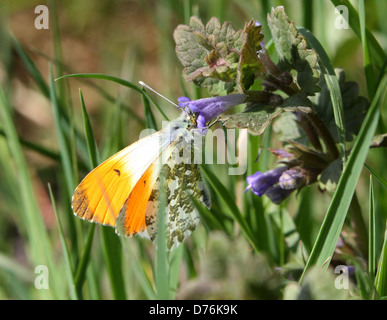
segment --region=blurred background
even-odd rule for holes
[[[358,81],[361,95],[367,96],[361,42],[351,29],[336,30],[334,22],[337,17],[333,3],[327,0],[294,0],[290,1],[270,0],[154,0],[81,0],[53,1],[17,0],[0,3],[0,44],[0,83],[8,85],[8,98],[11,103],[17,133],[23,143],[23,150],[37,203],[50,236],[54,260],[62,260],[57,221],[46,185],[51,183],[60,211],[69,211],[69,191],[63,189],[65,179],[61,173],[60,156],[57,135],[57,125],[50,100],[27,66],[35,65],[45,83],[49,82],[49,64],[53,66],[54,78],[71,73],[97,73],[119,77],[136,84],[141,80],[173,101],[184,94],[181,72],[182,68],[174,52],[173,32],[178,24],[187,24],[191,15],[196,15],[206,22],[214,15],[222,21],[231,21],[236,29],[241,29],[250,18],[260,20],[267,41],[271,38],[266,22],[267,14],[273,6],[284,5],[288,15],[296,24],[310,29],[323,45],[333,65],[346,70],[347,80]],[[83,121],[79,93],[81,89],[102,159],[138,139],[138,134],[144,126],[144,110],[141,94],[108,81],[85,79],[58,80],[59,97],[64,103],[75,127],[82,131]],[[13,299],[54,297],[33,290],[33,267],[36,262],[31,255],[27,234],[28,224],[23,216],[18,184],[19,172],[7,149],[2,125],[1,124],[0,153],[2,166],[0,172],[0,299]],[[280,298],[280,281],[274,277],[264,258],[260,257],[251,262],[249,257],[245,260],[248,265],[262,266],[261,278],[260,282],[235,261],[228,261],[229,270],[217,272],[213,266],[222,266],[221,257],[208,266],[210,252],[227,255],[227,248],[235,247],[237,252],[247,244],[237,242],[224,245],[231,240],[215,232],[207,250],[184,256],[184,261],[191,259],[201,262],[202,270],[212,270],[214,279],[228,279],[245,284],[235,292],[224,288],[226,281],[217,281],[210,291],[206,286],[206,278],[189,262],[182,268],[181,285],[177,297],[184,298],[197,297],[200,292],[208,293],[209,298]],[[366,24],[382,47],[387,49],[387,2],[383,0],[366,0]],[[313,211],[316,223],[310,226],[311,240],[315,237],[330,197],[313,189],[312,193],[318,195],[316,202],[323,210],[309,202],[307,209]],[[49,30],[37,30],[33,25],[36,18],[35,7],[43,4],[49,7]],[[383,176],[386,154],[384,150],[374,150],[368,163]],[[365,172],[358,189],[360,205],[367,206],[369,172]],[[90,291],[84,296],[91,298],[110,298],[115,295],[109,289]],[[175,107],[155,97],[166,114],[172,119],[178,114]],[[63,220],[65,233],[71,247],[77,247],[80,253],[82,245],[71,242],[74,236],[66,232],[73,227],[67,218]],[[31,61],[29,65],[8,37],[11,33]],[[298,200],[295,196],[289,202],[289,213],[299,212]],[[185,83],[188,94],[206,96],[206,91],[197,92],[190,83]],[[143,289],[136,289],[125,297],[141,299],[144,295]],[[87,172],[89,164],[85,161],[79,164],[79,179]],[[387,112],[383,109],[380,130],[385,128]],[[108,287],[107,270],[98,286]],[[379,200],[378,207],[387,209],[386,200]],[[103,261],[102,252],[92,257],[96,261]],[[145,265],[146,273],[151,277],[151,265]],[[59,298],[66,298],[68,289],[64,289]],[[162,118],[155,109],[154,113],[158,123]],[[130,283],[136,277],[134,272],[126,282]],[[244,190],[243,182],[239,181],[238,190]],[[382,188],[375,185],[377,194],[381,194]],[[202,228],[197,234],[197,239],[205,232]],[[187,279],[200,279],[192,285]],[[78,255],[70,248],[74,261]],[[143,248],[141,244],[136,250]]]

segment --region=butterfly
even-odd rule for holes
[[[165,218],[168,249],[174,249],[189,236],[196,227],[200,220],[198,211],[192,200],[193,196],[209,209],[211,203],[208,190],[202,177],[199,166],[194,162],[194,131],[196,127],[196,121],[192,115],[184,111],[179,118],[172,121],[163,129],[141,139],[120,151],[102,163],[88,174],[77,187],[72,198],[72,207],[74,214],[82,219],[108,226],[115,227],[117,234],[130,237],[137,234],[155,241],[157,233],[157,220],[161,199],[161,192],[164,192]]]

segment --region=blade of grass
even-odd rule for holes
[[[367,88],[368,92],[368,96],[371,100],[374,95],[375,91],[376,79],[377,81],[374,71],[369,49],[367,33],[366,34],[365,9],[364,0],[359,0],[359,20],[361,37],[363,52],[363,64],[366,77]]]
[[[181,245],[179,247],[172,252],[171,253],[170,261],[169,265],[170,289],[170,298],[174,300],[179,283],[180,273],[180,269],[183,256],[184,252],[184,247],[185,246]]]
[[[383,245],[379,262],[375,281],[375,285],[381,297],[386,297],[387,295],[387,225],[386,227],[385,236]]]
[[[76,290],[79,296],[81,296],[81,290],[85,279],[87,267],[90,261],[91,250],[94,237],[95,229],[96,225],[92,223],[88,232],[85,244],[83,250],[81,258],[77,266],[75,274],[75,284]],[[83,117],[86,140],[88,148],[90,162],[91,168],[95,168],[99,162],[99,156],[98,151],[91,124],[89,119],[84,100],[83,95],[81,90],[79,90]]]
[[[90,73],[85,73],[81,74],[72,74],[61,76],[54,80],[59,80],[71,77],[80,78],[91,78],[111,81],[125,86],[134,90],[145,96],[149,99],[157,109],[163,117],[165,120],[169,120],[165,113],[164,113],[160,107],[155,101],[148,93],[138,86],[130,82],[120,78],[112,76],[102,74]]]
[[[298,196],[299,198],[299,206],[294,220],[300,239],[305,249],[308,254],[310,253],[318,231],[316,221],[316,217],[309,213],[313,211],[314,205],[314,201],[313,194],[310,189],[305,188]]]
[[[122,246],[119,237],[115,233],[113,229],[108,227],[103,226],[101,227],[102,245],[104,254],[107,268],[114,298],[114,299],[119,300],[126,300],[126,295],[122,266]]]
[[[31,253],[32,263],[36,265],[46,265],[49,269],[53,271],[50,280],[52,290],[46,291],[41,291],[44,297],[52,297],[63,298],[63,293],[60,289],[60,280],[53,270],[57,270],[54,262],[53,251],[49,237],[43,221],[41,212],[35,196],[27,164],[25,160],[16,129],[10,111],[11,110],[2,87],[0,87],[0,117],[2,121],[3,128],[6,134],[7,138],[8,147],[12,156],[17,172],[17,179],[20,190],[20,197],[23,208],[23,212],[27,227],[26,229],[29,241],[29,249]]]
[[[75,172],[73,161],[73,152],[70,148],[70,142],[66,134],[66,130],[64,127],[63,115],[57,95],[51,65],[49,65],[49,87],[50,99],[53,111],[56,134],[56,136],[58,143],[62,168],[64,177],[65,185],[64,189],[66,194],[66,199],[70,199],[70,198],[74,191],[77,179],[77,172]],[[76,222],[69,209],[66,221],[69,227],[68,232],[72,243],[78,243],[78,238],[76,226]],[[78,255],[78,247],[73,245],[74,254]]]
[[[383,177],[376,173],[374,169],[373,169],[365,163],[364,166],[365,164],[365,166],[372,174],[378,181],[383,187],[387,189],[387,179],[386,181]]]
[[[375,204],[374,193],[372,175],[370,175],[369,192],[369,239],[368,260],[368,271],[371,276],[374,277],[375,269],[375,261],[376,263],[375,256]]]
[[[153,113],[150,107],[150,103],[148,98],[147,98],[145,94],[142,94],[142,101],[144,108],[145,120],[147,128],[157,130],[157,126],[155,118]],[[145,89],[142,90],[145,92]]]
[[[299,30],[301,34],[305,37],[308,42],[312,47],[318,54],[319,58],[319,65],[329,90],[333,108],[336,127],[337,127],[338,136],[340,152],[342,161],[345,166],[346,160],[346,132],[344,120],[344,114],[342,97],[340,88],[338,80],[329,58],[323,47],[310,31],[304,28],[300,27]]]
[[[84,123],[84,127],[86,139],[88,150],[91,168],[95,168],[98,165],[99,161],[99,155],[98,150],[93,131],[90,120],[88,116],[87,110],[85,104],[82,92],[83,91],[79,90],[80,98],[81,105]]]
[[[368,154],[369,146],[377,126],[379,119],[381,107],[385,105],[385,97],[387,82],[387,76],[384,76],[370,107],[359,133],[356,139],[351,153],[339,181],[331,202],[308,260],[300,280],[301,282],[307,270],[314,265],[321,267],[327,268],[332,257],[336,245],[345,219],[365,160]]]
[[[16,38],[12,37],[10,37],[12,45],[18,55],[22,61],[28,72],[31,76],[45,97],[49,98],[50,95],[49,88],[43,77],[38,69],[31,59],[17,40]]]
[[[129,243],[128,239],[122,238],[121,236],[121,242],[124,249],[124,253],[128,254],[130,258],[130,265],[133,269],[136,276],[140,284],[142,289],[149,300],[153,300],[157,299],[157,295],[147,274],[145,269],[142,265],[139,256],[135,252],[134,248],[132,247],[132,243]]]
[[[64,261],[64,265],[66,273],[68,284],[70,291],[70,296],[72,300],[78,300],[78,296],[76,291],[72,268],[72,264],[70,255],[66,241],[60,217],[58,213],[56,204],[55,199],[52,192],[51,186],[52,185],[48,184],[48,188],[51,201],[56,218],[57,218],[59,233],[60,240],[63,252]]]
[[[314,10],[313,5],[313,1],[305,0],[303,0],[302,6],[303,10],[303,25],[304,27],[312,32],[313,32],[313,14]]]
[[[49,81],[50,85],[49,89],[50,95],[50,99],[52,104],[54,116],[56,131],[59,146],[61,161],[63,168],[66,184],[68,194],[71,195],[75,187],[75,181],[73,173],[72,162],[69,149],[67,140],[62,127],[62,119],[60,110],[55,89],[55,85],[51,68],[50,66],[50,74]]]
[[[169,274],[169,266],[167,245],[166,228],[166,190],[161,186],[165,186],[166,180],[165,176],[162,173],[159,178],[160,178],[160,184],[161,188],[160,197],[160,204],[157,219],[157,227],[156,248],[155,277],[155,283],[157,299],[161,300],[165,300],[170,299]]]
[[[90,226],[83,249],[83,250],[79,263],[78,262],[75,272],[74,279],[74,283],[76,290],[77,294],[81,299],[82,297],[82,289],[84,282],[86,278],[86,274],[87,268],[90,262],[92,244],[93,242],[96,225],[94,223],[90,225]]]
[[[45,156],[51,159],[56,161],[60,160],[60,155],[54,151],[42,146],[39,144],[20,138],[20,143],[22,146],[34,151],[41,155]],[[6,137],[4,130],[0,129],[0,135]]]

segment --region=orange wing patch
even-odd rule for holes
[[[164,151],[147,169],[138,181],[121,209],[118,219],[118,229],[124,229],[118,231],[119,234],[123,233],[127,236],[132,236],[147,230],[146,217],[147,206],[152,192],[155,186],[160,173],[163,161],[169,158],[176,145],[176,142],[172,142]]]
[[[131,191],[134,187],[137,179],[130,171],[124,167],[122,162],[113,156],[95,169],[82,181],[75,191],[73,198],[73,209],[75,214],[84,219],[100,223],[106,225],[115,226],[115,221],[123,204],[128,197]]]
[[[128,198],[131,192],[140,178],[147,169],[159,155],[167,145],[160,142],[162,135],[158,132],[144,138],[122,150],[108,159],[88,174],[78,186],[75,191],[73,196],[72,203],[74,214],[84,219],[110,226],[116,226],[116,220],[122,207]],[[154,151],[159,150],[159,152]]]
[[[127,236],[132,236],[146,230],[146,207],[152,191],[155,185],[159,173],[158,164],[153,163],[146,171],[133,189],[121,210],[119,217],[119,221],[123,224],[119,227],[123,228],[123,233]]]

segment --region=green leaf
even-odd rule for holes
[[[51,186],[49,183],[48,188],[50,197],[54,212],[57,219],[59,232],[59,235],[64,257],[66,275],[68,283],[70,290],[70,296],[72,300],[78,300],[78,297],[76,289],[75,284],[72,265],[71,258],[67,244],[60,217],[58,213],[56,204],[55,199],[52,192]]]
[[[330,192],[334,192],[337,186],[337,184],[341,175],[342,169],[342,161],[341,159],[337,159],[331,163],[326,169],[324,169],[318,177],[319,187],[321,190]]]
[[[195,17],[191,17],[189,26],[185,25],[179,25],[175,30],[173,35],[176,45],[176,53],[179,60],[182,64],[184,68],[183,72],[184,78],[188,81],[193,81],[197,86],[204,87],[208,87],[212,94],[218,94],[225,91],[230,94],[236,84],[237,70],[239,59],[239,54],[243,41],[243,36],[241,31],[236,31],[230,22],[224,22],[223,26],[217,18],[211,18],[205,27],[199,18]]]
[[[256,107],[253,103],[246,108],[246,112],[228,115],[221,115],[219,119],[227,128],[237,128],[242,129],[246,128],[252,135],[261,135],[271,122],[277,117],[284,112],[301,112],[308,113],[312,111],[310,101],[306,99],[304,94],[300,93],[290,97],[285,100],[282,105],[277,107],[256,105]]]
[[[282,143],[286,143],[289,139],[297,142],[301,144],[308,145],[308,139],[304,132],[300,127],[298,123],[298,119],[297,114],[290,112],[286,112],[281,114],[278,118],[273,124],[273,130],[279,138]]]
[[[275,7],[268,16],[268,22],[279,58],[279,68],[283,71],[289,71],[293,69],[297,71],[297,81],[302,90],[309,95],[313,96],[315,92],[320,90],[317,84],[319,80],[319,72],[317,68],[318,56],[314,50],[307,48],[307,43],[304,37],[298,31],[293,22],[290,21],[285,12],[283,6]]]
[[[352,141],[354,137],[358,134],[369,106],[368,100],[364,97],[358,95],[359,91],[358,83],[351,81],[345,81],[345,74],[343,70],[336,70],[340,88],[342,99],[344,113],[345,133],[345,137],[346,141]],[[337,143],[339,140],[337,126],[335,119],[334,111],[330,94],[330,90],[324,79],[322,80],[321,87],[321,91],[318,96],[316,107],[316,111],[326,125],[330,133]]]
[[[263,41],[264,37],[261,32],[262,26],[257,26],[254,20],[252,20],[248,23],[246,23],[243,33],[244,35],[244,40],[240,55],[240,59],[238,69],[238,84],[242,91],[244,92],[250,88],[253,84],[257,76],[258,76],[264,73],[264,67],[261,61],[258,56],[257,52],[261,49],[260,43]]]

